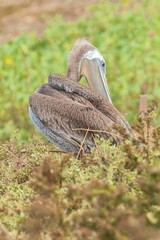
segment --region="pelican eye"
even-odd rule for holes
[[[103,61],[102,60],[101,64],[104,69],[105,66],[105,62]]]

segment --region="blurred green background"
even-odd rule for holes
[[[102,1],[89,8],[84,18],[83,16],[78,20],[73,22],[64,20],[60,15],[55,16],[40,39],[35,34],[28,34],[22,35],[7,43],[0,45],[0,138],[2,141],[7,140],[18,129],[18,136],[19,140],[27,140],[35,131],[28,114],[28,98],[40,85],[46,82],[49,74],[54,73],[66,74],[66,67],[68,54],[73,44],[77,38],[86,37],[99,49],[107,63],[107,78],[112,99],[114,104],[126,117],[132,123],[136,122],[138,111],[138,100],[140,94],[147,94],[150,100],[158,102],[160,94],[160,16],[160,4],[159,0],[152,1],[147,0],[143,1]]]

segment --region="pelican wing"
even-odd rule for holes
[[[93,106],[102,113],[109,119],[114,123],[124,128],[128,134],[132,135],[131,128],[130,126],[122,114],[108,101],[103,97],[89,89],[76,82],[74,82],[63,76],[57,74],[53,74],[49,76],[48,80],[48,84],[54,88],[55,89],[61,90],[70,93],[75,94],[82,97],[92,104],[92,106]]]
[[[56,145],[67,151],[69,151],[69,145],[73,146],[73,149],[70,150],[77,151],[80,145],[84,138],[86,133],[85,129],[94,130],[99,130],[99,135],[107,139],[111,137],[114,142],[118,141],[116,136],[113,135],[117,133],[112,127],[113,121],[102,113],[93,106],[91,102],[75,93],[66,92],[62,90],[55,89],[48,84],[44,84],[35,93],[31,95],[29,99],[30,109],[30,114],[33,122],[46,137]],[[89,132],[85,140],[85,145],[90,147],[94,146],[93,135]],[[106,133],[102,133],[103,130]],[[63,147],[61,144],[63,141]]]

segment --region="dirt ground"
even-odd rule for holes
[[[10,40],[16,36],[24,32],[30,32],[34,31],[38,34],[41,34],[46,26],[50,19],[52,19],[55,14],[63,14],[64,19],[74,21],[80,16],[84,14],[84,8],[99,1],[100,0],[0,0],[0,44]]]

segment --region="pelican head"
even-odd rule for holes
[[[77,40],[72,49],[68,60],[68,67],[67,76],[71,79],[75,81],[80,81],[81,77],[84,76],[87,80],[90,88],[94,91],[106,98],[110,103],[112,103],[107,83],[106,76],[106,64],[104,59],[100,52],[89,42],[85,39],[81,39]]]

